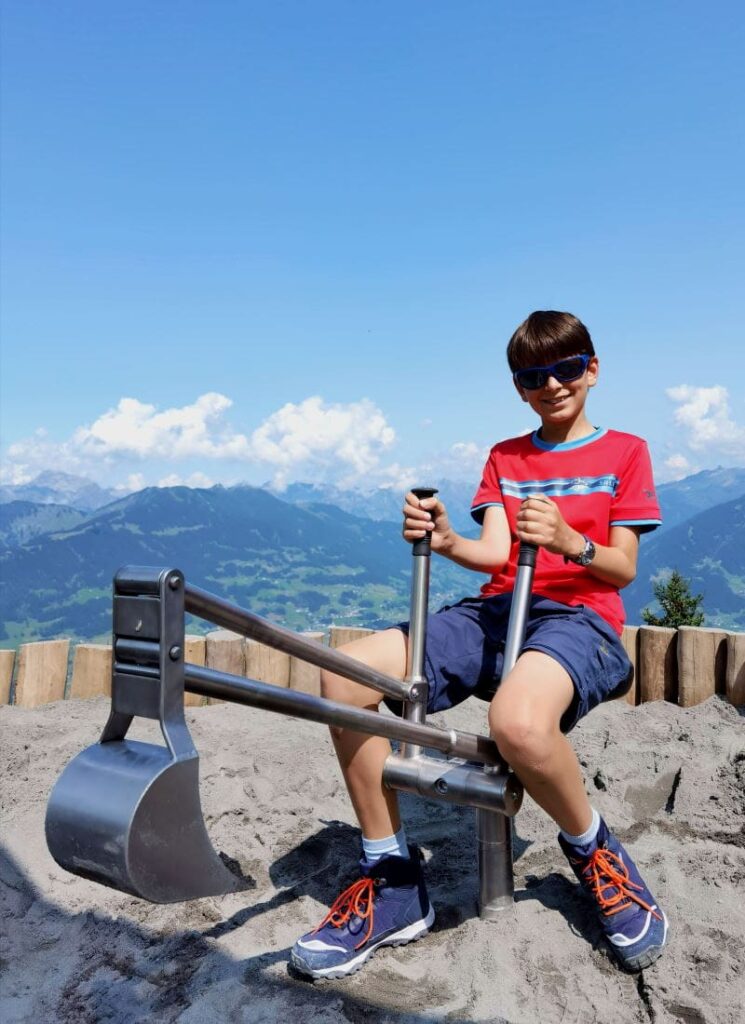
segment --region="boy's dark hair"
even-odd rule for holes
[[[535,311],[516,329],[507,346],[507,357],[511,371],[529,367],[547,365],[566,357],[582,354],[595,355],[594,347],[588,330],[578,318],[568,312],[550,311]]]

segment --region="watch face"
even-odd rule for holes
[[[592,561],[595,555],[595,547],[592,541],[588,539],[586,541],[585,547],[578,560],[580,565],[584,567],[588,566]]]

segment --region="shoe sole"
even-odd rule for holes
[[[652,946],[645,950],[636,957],[628,959],[624,959],[620,954],[618,949],[611,944],[611,948],[621,965],[625,969],[630,972],[637,972],[647,968],[657,961],[662,954],[666,942],[668,930],[668,920],[663,910],[662,914],[665,925],[662,939],[659,945]]]
[[[316,980],[332,980],[346,977],[357,972],[375,952],[379,948],[386,946],[401,946],[417,940],[425,936],[429,931],[435,919],[434,909],[431,905],[426,917],[383,939],[361,952],[352,960],[342,965],[327,968],[313,969],[309,967],[292,951],[290,959],[292,964],[299,972]]]

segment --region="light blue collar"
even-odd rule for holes
[[[532,443],[538,448],[545,451],[553,451],[557,452],[573,450],[595,442],[607,433],[607,428],[596,428],[591,434],[577,440],[560,443],[550,443],[543,440],[539,437],[539,431],[537,430],[532,433],[531,438]]]

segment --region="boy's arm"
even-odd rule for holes
[[[406,496],[403,512],[404,517],[403,536],[410,543],[430,533],[432,550],[464,567],[478,572],[493,573],[499,570],[508,560],[511,545],[509,528],[504,508],[500,506],[491,506],[485,510],[480,537],[476,539],[468,539],[457,533],[450,524],[444,504],[435,498],[418,499],[410,491]]]
[[[516,531],[521,540],[537,544],[554,553],[569,557],[577,557],[584,547],[584,536],[566,523],[555,503],[544,497],[531,497],[522,502],[517,518]],[[611,526],[609,533],[609,545],[595,544],[595,556],[585,571],[598,578],[622,589],[634,580],[636,573],[640,530],[630,526]]]

